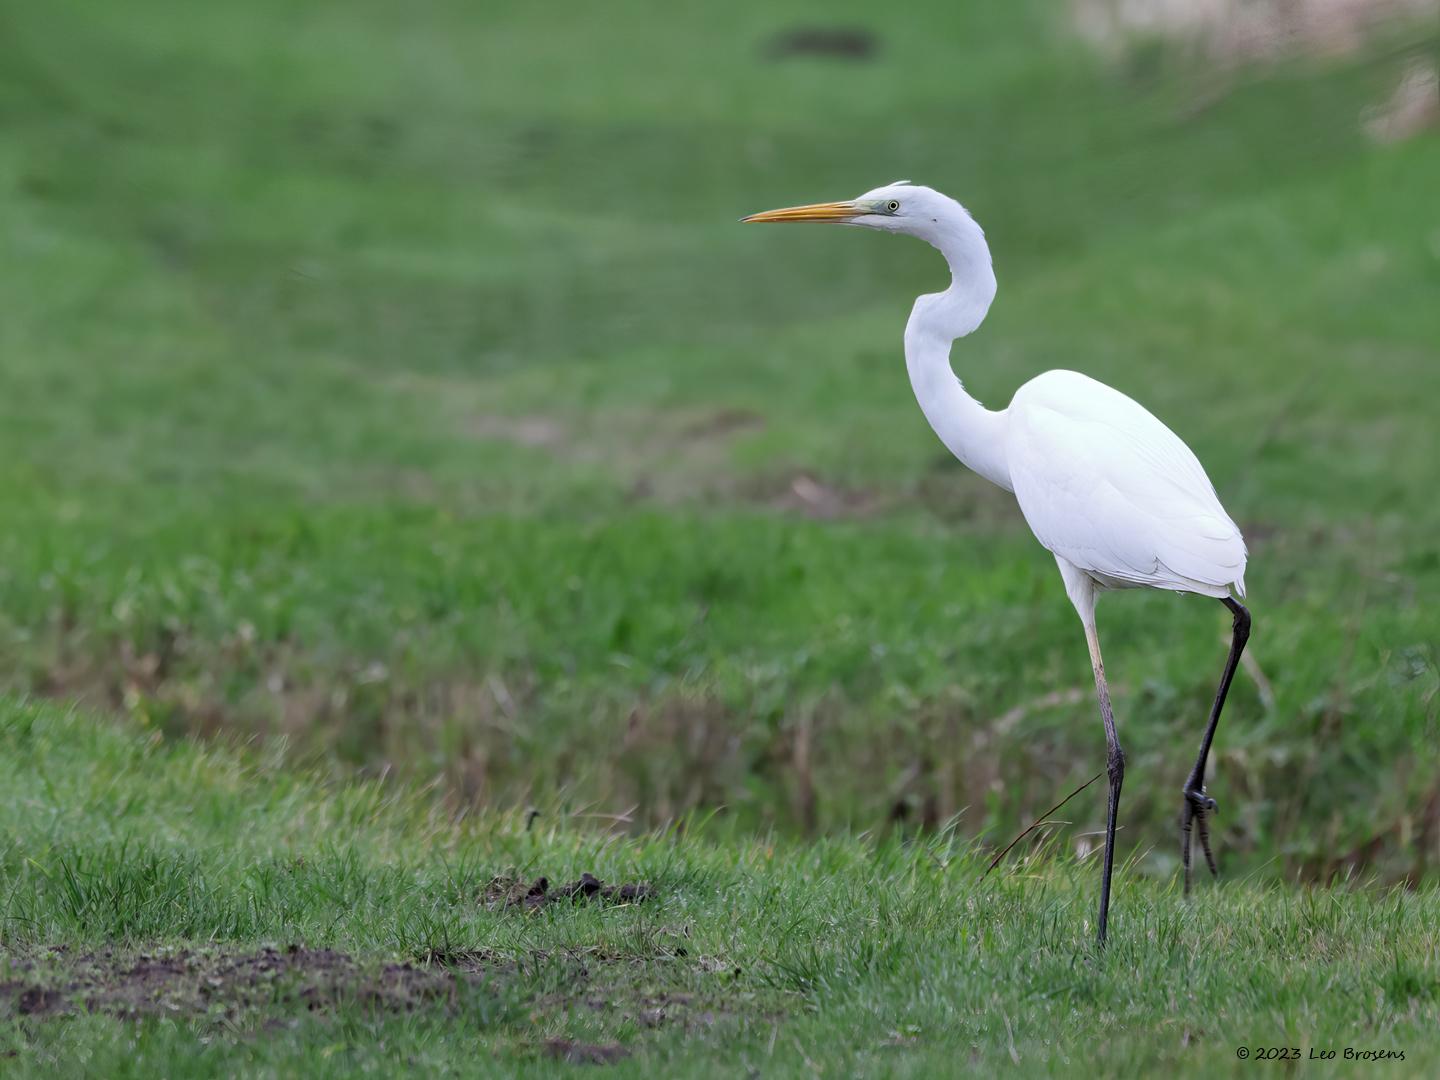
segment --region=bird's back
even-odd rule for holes
[[[1200,462],[1185,443],[1147,410],[1122,393],[1079,373],[1051,370],[1020,387],[1006,412],[1006,448],[1011,482],[1024,516],[1043,546],[1110,587],[1146,586],[1223,597],[1234,591],[1243,597],[1246,549],[1239,530],[1221,504]]]

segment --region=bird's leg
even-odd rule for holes
[[[1225,596],[1222,601],[1234,616],[1231,648],[1203,737],[1196,762],[1184,786],[1180,822],[1184,893],[1188,895],[1191,883],[1191,842],[1192,830],[1198,834],[1202,850],[1212,875],[1219,876],[1210,843],[1208,817],[1216,810],[1216,802],[1206,793],[1204,781],[1208,758],[1219,719],[1250,631],[1251,621],[1249,610],[1233,599]]]
[[[1115,838],[1119,801],[1124,774],[1125,756],[1118,739],[1096,630],[1092,616],[1085,624],[1099,704],[1107,742],[1107,770],[1109,781],[1109,792],[1098,926],[1098,942],[1103,946],[1107,939],[1108,914],[1113,870]]]

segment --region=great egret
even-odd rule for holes
[[[1099,942],[1106,940],[1118,808],[1125,763],[1112,712],[1095,620],[1097,594],[1110,589],[1145,587],[1195,593],[1219,599],[1234,615],[1231,647],[1194,766],[1184,786],[1180,821],[1184,888],[1190,889],[1192,828],[1198,837],[1212,875],[1217,871],[1209,840],[1208,817],[1217,807],[1204,788],[1207,761],[1224,702],[1250,631],[1250,614],[1242,604],[1247,552],[1241,533],[1221,504],[1199,460],[1180,438],[1131,398],[1082,374],[1063,370],[1045,372],[1021,386],[1006,409],[989,411],[967,393],[950,367],[951,342],[974,331],[985,317],[997,290],[991,255],[981,228],[958,202],[930,188],[901,181],[848,200],[772,210],[742,218],[747,222],[832,222],[914,236],[936,247],[948,261],[952,279],[948,290],[918,297],[904,332],[904,350],[912,388],[929,423],[945,445],[966,466],[1016,496],[1022,513],[1040,543],[1053,553],[1068,594],[1084,625],[1108,750],[1109,795],[1098,924]]]

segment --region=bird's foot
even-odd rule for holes
[[[1184,797],[1180,818],[1184,893],[1188,896],[1191,883],[1191,848],[1192,830],[1197,834],[1211,875],[1218,877],[1218,870],[1210,843],[1208,817],[1217,811],[1217,804],[1202,788],[1198,790],[1187,788],[1183,792]]]

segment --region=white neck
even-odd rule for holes
[[[936,235],[924,237],[945,256],[953,277],[946,292],[919,296],[906,327],[904,341],[907,366],[914,394],[933,429],[950,451],[972,470],[1006,490],[1012,490],[1004,443],[1005,411],[990,412],[966,392],[950,365],[951,342],[974,331],[983,320],[997,290],[989,251],[979,226],[957,205],[955,216],[937,225]]]

